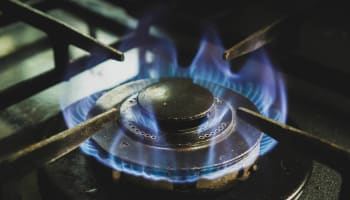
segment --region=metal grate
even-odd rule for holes
[[[87,62],[93,65],[107,59],[114,59],[122,61],[124,57],[123,53],[109,46],[105,45],[93,38],[79,32],[73,28],[58,20],[45,14],[43,11],[61,7],[58,3],[53,4],[47,1],[37,2],[30,6],[18,1],[3,1],[0,5],[2,12],[0,25],[4,26],[17,21],[23,21],[45,32],[48,36],[52,45],[54,56],[55,67],[51,70],[30,79],[21,82],[13,86],[8,88],[0,93],[1,102],[0,109],[2,109],[17,102],[38,92],[63,80],[63,73],[68,66],[69,65],[80,66],[69,61],[68,45],[74,45],[91,53],[91,56],[87,56],[82,60],[75,62]],[[93,60],[95,62],[89,62],[89,60]],[[63,1],[61,4],[65,4]]]

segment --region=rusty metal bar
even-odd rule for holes
[[[265,133],[272,137],[278,141],[288,146],[298,152],[313,159],[323,163],[337,170],[342,173],[347,171],[350,164],[350,150],[333,143],[308,132],[304,131],[288,125],[283,124],[274,120],[268,118],[260,114],[243,107],[239,107],[237,110],[237,115],[245,121]]]
[[[314,11],[322,5],[328,1],[322,0],[318,0],[304,7],[294,11],[293,13],[282,16],[271,23],[263,27],[257,31],[251,34],[241,41],[225,51],[223,55],[224,60],[228,61],[248,54],[255,51],[268,44],[274,41],[279,40],[282,38],[287,38],[282,41],[284,46],[289,43],[289,45],[295,45],[293,41],[298,37],[296,30],[299,25],[304,21],[307,16],[312,16]]]
[[[285,19],[286,18],[281,18],[266,26],[244,39],[240,42],[225,51],[223,56],[225,60],[232,60],[241,56],[245,55],[258,49],[269,43],[275,39],[276,35],[278,35]]]
[[[66,43],[60,42],[62,43],[60,43],[53,41],[52,44],[54,55],[55,70],[57,73],[56,77],[63,77],[66,70],[68,66],[69,62],[69,45]]]
[[[9,16],[25,22],[38,28],[48,33],[50,37],[54,37],[55,42],[60,41],[70,44],[72,44],[96,55],[121,61],[124,60],[124,54],[121,52],[109,46],[103,44],[91,37],[80,33],[71,27],[60,21],[43,13],[43,12],[23,3],[16,0],[5,0],[0,3],[0,7],[3,12],[4,16],[9,17]]]
[[[0,158],[0,183],[4,183],[9,180],[20,177],[34,169],[47,163],[52,162],[72,151],[78,147],[83,142],[99,130],[103,128],[108,124],[116,120],[117,120],[117,109],[113,108],[113,109],[98,115],[80,124],[73,128],[64,131],[38,142],[16,150],[6,155],[2,155]]]

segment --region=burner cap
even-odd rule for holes
[[[146,112],[146,114],[153,116],[164,127],[172,127],[183,128],[195,126],[204,121],[207,115],[213,107],[214,103],[214,98],[211,92],[202,86],[195,84],[189,79],[176,79],[172,78],[170,79],[164,79],[157,83],[151,85],[147,87],[139,93],[137,100],[139,104]]]

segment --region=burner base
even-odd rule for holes
[[[205,192],[201,191],[194,192],[196,187],[194,184],[183,184],[176,187],[183,192],[172,191],[172,192],[147,188],[137,185],[131,183],[122,179],[117,183],[112,179],[112,170],[100,164],[79,152],[78,150],[45,167],[39,171],[39,184],[42,190],[43,199],[68,199],[75,200],[82,199],[93,200],[122,198],[133,199],[138,199],[140,195],[148,198],[157,199],[164,199],[165,197],[170,200],[179,198],[186,199],[215,199],[219,200],[230,199],[297,199],[302,192],[303,188],[311,173],[312,167],[312,161],[303,158],[299,155],[286,149],[282,145],[277,145],[270,153],[260,158],[257,162],[258,169],[246,180],[227,185],[224,190],[219,190],[216,192]]]
[[[142,177],[131,175],[117,171],[112,171],[112,178],[117,184],[121,182],[128,182],[128,184],[136,184],[146,188],[155,189],[165,190],[171,192],[192,192],[192,193],[217,191],[226,189],[230,186],[234,184],[240,184],[235,182],[244,181],[249,178],[250,174],[257,170],[257,165],[253,164],[253,165],[241,169],[232,173],[227,174],[215,179],[200,179],[192,183],[172,183],[168,181],[158,180],[152,180],[146,179]]]

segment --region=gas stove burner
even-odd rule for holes
[[[215,189],[225,185],[235,180],[247,178],[254,163],[259,154],[259,143],[263,134],[235,116],[235,108],[242,106],[257,111],[255,105],[243,96],[231,90],[221,86],[206,82],[193,83],[191,79],[169,78],[160,80],[148,79],[134,81],[108,91],[97,100],[96,105],[90,113],[90,117],[105,111],[113,107],[118,108],[120,112],[117,122],[98,132],[92,138],[92,143],[97,146],[103,152],[111,156],[113,161],[111,165],[118,173],[124,173],[136,175],[150,181],[164,181],[169,184],[196,183],[197,189]]]
[[[214,199],[296,199],[300,196],[312,170],[312,161],[278,144],[271,152],[258,157],[261,133],[236,117],[235,110],[238,106],[243,106],[256,111],[255,106],[243,96],[223,86],[200,80],[192,81],[187,79],[169,78],[167,79],[147,79],[131,81],[108,91],[100,92],[79,101],[69,107],[75,111],[72,115],[77,116],[75,112],[82,112],[77,105],[90,107],[90,117],[114,107],[120,110],[117,120],[111,122],[107,128],[100,131],[82,145],[82,151],[96,159],[93,159],[77,152],[61,159],[39,171],[39,183],[44,192],[45,199],[110,199],[109,197],[119,197],[138,200],[140,195],[146,198],[161,199],[202,199],[215,193]],[[85,120],[86,112],[83,117],[76,120]],[[203,98],[198,99],[194,98],[197,94]]]
[[[123,102],[120,109],[122,125],[127,128],[127,131],[135,136],[143,142],[147,142],[156,146],[183,148],[196,146],[200,146],[204,147],[210,144],[210,139],[217,141],[233,131],[236,122],[234,114],[235,112],[230,104],[219,99],[214,98],[210,91],[185,79],[169,79],[153,84],[141,91],[137,94],[133,95]],[[147,122],[153,125],[147,127]]]

